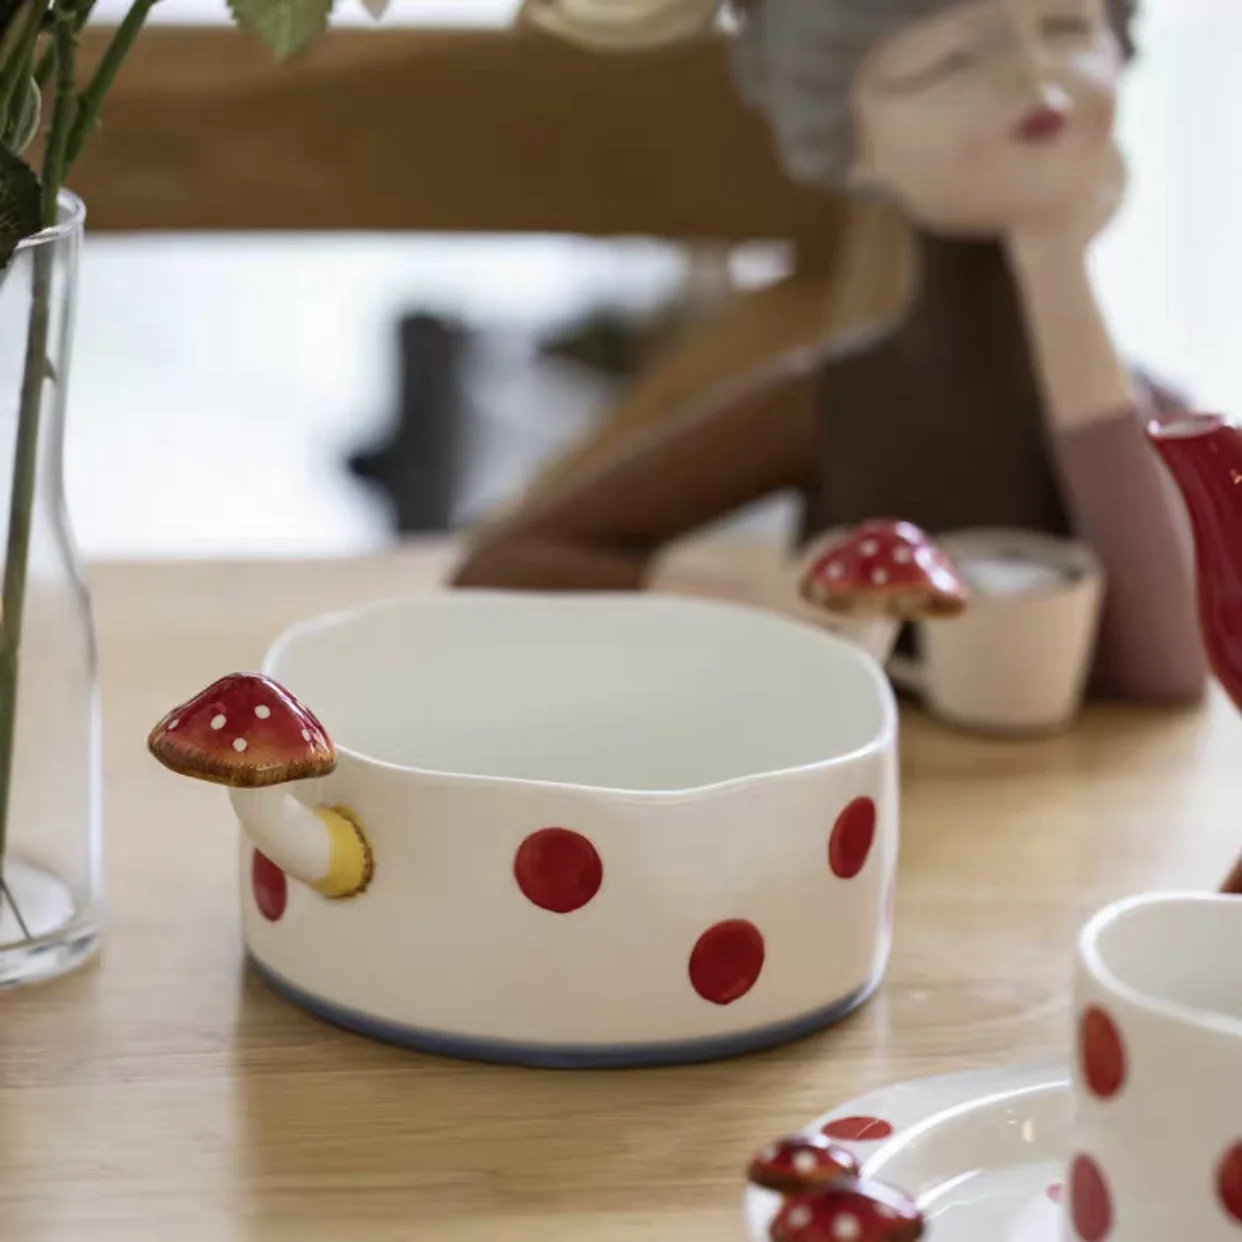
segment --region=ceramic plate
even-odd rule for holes
[[[926,1214],[934,1242],[1059,1242],[1063,1164],[1069,1145],[1073,1097],[1064,1071],[1044,1067],[982,1071],[899,1084],[866,1095],[813,1121],[804,1132],[823,1132],[853,1150],[863,1165],[865,1175],[882,1180],[915,1196]],[[780,1201],[772,1192],[748,1187],[745,1205],[750,1242],[768,1242],[768,1227]]]

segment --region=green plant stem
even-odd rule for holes
[[[32,934],[8,885],[4,880],[0,877],[0,913],[3,913],[3,902],[7,899],[12,910],[20,931],[25,940],[28,941],[32,939]]]
[[[23,41],[30,10],[34,5],[34,0],[24,0],[11,18],[0,41],[0,76],[6,74]]]
[[[44,226],[49,227],[56,223],[58,196],[65,175],[69,137],[79,108],[75,93],[75,80],[77,33],[72,14],[58,9],[54,21],[53,44],[56,60],[56,85],[51,123],[46,145],[42,179]]]
[[[32,249],[31,308],[15,441],[7,543],[0,596],[0,868],[4,860],[11,799],[21,649],[44,391],[49,376],[48,363],[56,243],[49,241]],[[54,15],[54,45],[57,83],[43,170],[45,227],[56,223],[58,195],[64,171],[68,135],[77,107],[75,92],[76,32],[70,11],[58,5]],[[9,899],[21,928],[26,926],[10,892]],[[0,869],[0,893],[8,891]]]
[[[15,98],[20,100],[20,94],[30,70],[30,65],[43,21],[48,11],[49,0],[28,0],[28,6],[14,20],[14,26],[21,22],[21,29],[15,38],[13,50],[0,69],[0,117],[6,129]]]
[[[34,74],[35,80],[40,89],[46,86],[52,76],[55,65],[55,47],[47,47],[38,61]],[[98,0],[84,0],[76,9],[74,19],[76,33],[80,33],[88,20]]]
[[[26,585],[47,352],[50,337],[53,260],[52,242],[34,248],[30,314],[15,447],[7,545],[0,599],[0,868],[4,862],[11,798],[19,670]],[[25,923],[10,893],[9,898],[20,926],[25,930]],[[0,889],[8,892],[0,870]]]
[[[3,867],[10,814],[23,622],[36,487],[41,419],[46,384],[60,382],[50,369],[47,353],[51,335],[55,260],[54,243],[49,240],[32,248],[31,307],[15,440],[7,542],[0,594],[0,907],[6,897],[27,940],[31,934],[4,880]],[[19,30],[0,44],[0,127],[7,132],[15,91],[25,89],[39,35],[50,5],[53,19],[52,42],[34,72],[44,80],[54,77],[55,87],[42,176],[44,227],[56,224],[59,194],[67,172],[96,126],[108,90],[156,0],[134,0],[82,95],[76,96],[77,36],[96,0],[28,0],[14,21],[23,20]]]
[[[133,0],[131,7],[118,27],[80,100],[77,115],[69,135],[65,165],[66,169],[75,162],[96,125],[104,100],[119,69],[157,0]]]

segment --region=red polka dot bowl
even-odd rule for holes
[[[1201,1242],[1238,1242],[1242,1237],[1242,897],[1170,894],[1141,896],[1106,909],[1088,924],[1080,940],[1075,997],[1072,1073],[1077,1109],[1066,1183],[1073,1237],[1088,1242],[1164,1242],[1173,1237]]]
[[[244,934],[253,965],[281,994],[330,1021],[391,1042],[469,1058],[549,1066],[643,1065],[714,1059],[782,1042],[829,1025],[862,1003],[878,984],[888,956],[898,829],[895,704],[877,664],[849,644],[809,626],[740,606],[653,596],[547,596],[464,592],[375,606],[299,625],[275,643],[264,670],[311,709],[335,744],[338,766],[328,776],[259,791],[232,791],[242,826]],[[339,843],[315,825],[333,807],[366,838],[369,873],[364,891],[328,897],[319,881]]]

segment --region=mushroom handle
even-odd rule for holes
[[[328,776],[336,769],[337,755],[323,724],[290,691],[264,674],[236,673],[218,680],[196,697],[169,712],[152,731],[147,742],[154,757],[176,773],[228,786],[236,816],[254,845],[284,871],[331,899],[353,896],[365,890],[375,872],[370,840],[355,817],[345,807],[309,807],[289,792],[289,785]]]
[[[354,897],[367,890],[375,871],[374,853],[367,835],[356,816],[347,807],[306,805],[282,787],[262,789],[230,789],[230,799],[241,828],[254,846],[284,871],[325,897],[333,900]]]

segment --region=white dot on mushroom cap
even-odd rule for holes
[[[167,726],[167,730],[173,730],[177,728],[180,722],[180,718],[174,718]]]
[[[799,1173],[808,1174],[816,1170],[818,1162],[814,1153],[810,1151],[804,1150],[796,1153],[793,1160],[794,1169]]]
[[[851,1242],[861,1236],[862,1232],[861,1223],[856,1215],[844,1214],[833,1223],[833,1237],[844,1242]]]
[[[304,740],[308,742],[311,741],[311,734],[309,730],[304,728],[301,732]]]
[[[888,572],[882,569],[876,569],[871,576],[873,583],[877,585],[885,585],[889,580],[889,576]]]
[[[872,539],[867,539],[860,544],[860,551],[863,556],[873,556],[877,554],[879,550],[879,546],[878,542]]]
[[[233,745],[234,749],[239,752],[244,752],[247,748],[248,744],[245,739],[240,737],[234,740]]]
[[[813,1215],[810,1209],[803,1205],[798,1205],[791,1210],[788,1217],[788,1225],[796,1230],[803,1229],[812,1222]]]
[[[839,563],[833,562],[828,569],[828,576],[832,579],[838,579],[842,577],[844,572],[843,566]]]
[[[254,712],[255,716],[261,719],[268,719],[271,715],[271,710],[268,706],[260,704],[255,707]]]
[[[213,730],[219,731],[224,727],[227,721],[225,715],[222,714],[218,714],[211,720],[210,725]]]
[[[895,549],[893,555],[893,559],[898,563],[905,564],[910,563],[913,558],[911,551],[908,547],[902,546]]]

